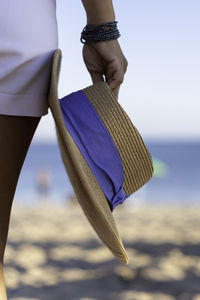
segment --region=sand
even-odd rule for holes
[[[119,262],[99,239],[89,224],[79,205],[73,203],[60,207],[47,203],[30,207],[13,206],[8,240],[5,257],[5,275],[8,292],[8,299],[13,300],[128,300],[200,300],[200,206],[154,205],[129,206],[125,205],[117,207],[113,214],[116,219],[117,225],[129,257],[129,265],[125,265]]]

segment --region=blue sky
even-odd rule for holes
[[[113,2],[119,30],[121,34],[119,41],[122,49],[129,63],[119,95],[119,102],[128,114],[134,124],[145,140],[183,140],[200,139],[200,20],[199,16],[200,6],[200,1],[168,0],[169,1],[150,0],[115,0]],[[74,1],[58,0],[57,5],[57,16],[59,40],[59,47],[62,51],[62,64],[59,85],[59,98],[93,83],[82,59],[82,45],[80,41],[80,33],[86,22],[86,15],[81,1]],[[50,110],[48,114],[42,118],[34,136],[35,142],[56,140],[54,122]]]

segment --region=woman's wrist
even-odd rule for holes
[[[99,25],[86,25],[81,33],[81,37],[80,39],[82,43],[87,44],[103,41],[115,39],[118,39],[120,36],[119,29],[118,31],[117,24],[119,22],[115,21],[113,22],[109,22],[103,23]]]
[[[87,24],[90,25],[99,25],[103,23],[116,21],[115,20],[115,14],[113,6],[112,0],[82,0],[83,5],[85,9],[87,17]]]
[[[97,26],[102,24],[105,23],[109,22],[113,22],[115,21],[115,17],[114,15],[110,17],[105,18],[107,17],[103,16],[101,17],[99,16],[95,18],[94,16],[90,17],[87,17],[87,25]]]

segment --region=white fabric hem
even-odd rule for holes
[[[33,95],[29,94],[15,95],[11,94],[3,93],[0,92],[0,114],[8,115],[29,116],[42,116],[48,114],[48,107],[49,109],[48,103],[47,96],[43,95]]]

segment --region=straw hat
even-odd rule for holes
[[[126,198],[137,190],[149,180],[153,174],[153,168],[151,156],[144,143],[138,131],[134,126],[126,113],[115,98],[106,82],[99,82],[76,92],[72,93],[58,100],[58,84],[62,54],[59,48],[54,53],[52,69],[52,75],[48,99],[50,109],[54,119],[58,143],[63,162],[76,196],[83,210],[91,225],[99,237],[115,256],[121,262],[128,264],[128,258],[113,215],[113,211],[116,206],[123,203]]]

